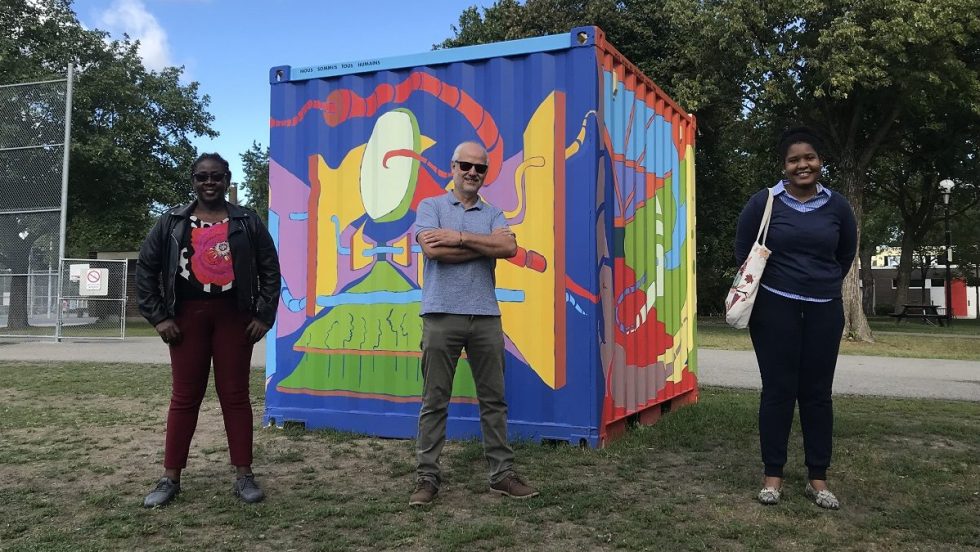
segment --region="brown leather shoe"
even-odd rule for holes
[[[438,494],[438,489],[431,481],[422,479],[418,481],[414,491],[413,492],[410,497],[409,506],[425,506],[430,504],[435,499]]]
[[[510,473],[505,478],[498,482],[490,485],[491,491],[514,499],[525,499],[534,497],[539,495],[539,491],[529,486],[515,473]]]

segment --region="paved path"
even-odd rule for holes
[[[980,361],[966,361],[844,355],[839,358],[835,381],[835,393],[903,397],[942,398],[975,401],[980,401]],[[0,360],[121,362],[136,363],[169,363],[168,348],[156,337],[134,337],[121,341],[106,341],[98,342],[74,341],[59,343],[48,341],[14,342],[0,340]],[[699,352],[699,376],[702,384],[728,387],[759,388],[761,384],[753,351],[732,351],[701,348]],[[265,340],[256,345],[252,363],[256,367],[264,367]]]
[[[941,398],[975,401],[980,401],[980,361],[920,359],[873,356],[843,355],[839,357],[835,375],[834,394],[877,395],[899,397]],[[699,352],[699,363],[700,381],[705,384],[728,387],[759,388],[761,383],[754,351],[732,351],[701,348]]]
[[[874,335],[907,336],[935,338],[940,337],[944,338],[973,339],[980,339],[980,335],[976,334],[963,334],[941,333],[912,332],[892,331],[885,331],[875,330]]]

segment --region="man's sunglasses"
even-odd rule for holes
[[[209,181],[218,182],[222,182],[227,177],[227,173],[223,172],[217,173],[211,173],[199,172],[192,175],[195,181],[199,183],[204,183]]]
[[[479,164],[461,161],[454,161],[460,170],[464,172],[469,172],[471,168],[475,168],[476,172],[479,174],[485,174],[489,166],[485,164]]]

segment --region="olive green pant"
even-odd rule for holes
[[[507,406],[504,394],[504,339],[500,316],[487,316],[444,314],[428,314],[423,316],[422,353],[421,366],[423,378],[422,406],[420,411],[417,444],[417,472],[419,480],[428,480],[438,488],[441,482],[439,459],[445,440],[448,411],[457,363],[464,348],[473,374],[479,404],[484,450],[491,484],[500,481],[512,471],[514,454],[507,441]]]

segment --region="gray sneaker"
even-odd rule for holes
[[[145,497],[143,505],[147,508],[151,508],[164,505],[172,501],[180,491],[180,486],[179,481],[175,481],[167,477],[163,477],[157,483],[156,487]]]
[[[263,500],[264,496],[263,492],[256,483],[254,474],[249,474],[237,477],[233,490],[234,494],[247,503],[255,503]]]

